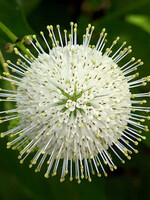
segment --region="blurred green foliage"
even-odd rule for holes
[[[36,33],[37,35],[40,30],[44,31],[47,24],[51,24],[55,25],[60,24],[62,28],[68,28],[70,20],[79,23],[79,38],[81,38],[87,24],[91,23],[96,26],[93,42],[97,40],[100,30],[104,27],[106,28],[109,34],[108,38],[110,42],[119,35],[121,38],[120,43],[125,40],[133,47],[133,55],[137,58],[141,58],[145,64],[140,70],[141,76],[150,74],[150,0],[0,0],[0,20],[16,34],[18,38],[22,39],[24,35]],[[141,200],[150,200],[150,194],[149,190],[150,182],[150,138],[149,133],[146,132],[147,139],[144,143],[140,144],[138,148],[140,152],[138,155],[134,155],[131,161],[126,161],[125,165],[120,164],[117,160],[118,170],[109,174],[108,178],[101,178],[93,177],[93,181],[91,184],[84,180],[79,186],[75,181],[70,183],[68,180],[62,183],[59,182],[59,176],[55,177],[50,177],[47,181],[43,176],[45,168],[38,174],[34,173],[34,169],[28,169],[29,159],[22,165],[20,165],[17,159],[18,153],[17,151],[7,150],[6,147],[7,138],[1,139],[0,142],[0,200],[47,200],[51,199],[55,200],[60,199],[64,200],[68,199],[77,200],[89,200],[93,199],[110,200],[128,200],[132,199]],[[2,51],[5,59],[15,60],[15,55],[5,53],[4,48],[5,44],[11,41],[0,31],[0,48]],[[0,124],[0,130],[3,131],[7,129],[6,124]],[[147,91],[149,88],[149,84],[147,87],[138,89],[138,91]],[[0,109],[3,110],[10,105],[6,104],[1,105]],[[1,87],[10,87],[4,82],[0,82]],[[146,104],[150,106],[150,101]],[[0,72],[2,72],[2,67],[1,65]]]

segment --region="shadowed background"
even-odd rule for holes
[[[103,27],[107,28],[109,44],[118,36],[121,36],[120,45],[125,39],[133,48],[133,52],[131,56],[142,59],[145,64],[139,69],[142,77],[150,74],[150,0],[73,0],[0,0],[0,20],[14,33],[21,39],[24,35],[37,34],[42,30],[46,33],[46,25],[50,24],[55,25],[60,24],[62,29],[66,29],[70,27],[70,21],[78,22],[78,35],[79,41],[82,41],[82,36],[88,23],[92,23],[96,28],[93,38],[93,42],[97,40],[99,33]],[[125,166],[116,159],[116,165],[118,166],[118,170],[114,172],[108,172],[108,178],[102,177],[103,178],[92,177],[92,184],[85,180],[79,185],[74,181],[70,183],[67,177],[64,183],[59,183],[59,175],[55,177],[50,177],[48,180],[44,178],[45,166],[40,173],[34,173],[34,168],[29,169],[29,158],[21,166],[17,158],[19,152],[6,149],[7,138],[0,139],[0,200],[47,200],[51,199],[55,200],[59,199],[86,200],[96,199],[107,200],[135,200],[150,200],[150,194],[149,190],[150,184],[150,139],[149,132],[145,132],[147,139],[138,145],[139,154],[134,154],[131,161],[127,160]],[[0,47],[5,59],[16,60],[15,55],[6,53],[4,49],[6,43],[10,42],[8,38],[0,31]],[[0,124],[0,132],[7,130],[7,124]],[[0,110],[8,109],[9,104],[0,104]],[[139,89],[136,91],[148,92],[149,86]],[[1,87],[7,87],[6,82],[0,81]],[[2,72],[2,66],[0,66],[0,75]],[[150,106],[150,101],[146,104]]]

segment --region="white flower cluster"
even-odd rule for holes
[[[133,74],[137,67],[144,64],[139,60],[132,59],[120,67],[117,65],[127,54],[131,53],[131,46],[122,49],[126,42],[111,56],[113,46],[118,42],[119,37],[112,43],[111,47],[106,49],[105,53],[102,53],[106,43],[105,39],[107,35],[103,29],[96,45],[91,46],[90,41],[95,27],[88,25],[86,33],[83,37],[83,44],[77,44],[77,24],[71,23],[71,31],[68,41],[66,29],[64,30],[65,36],[65,46],[60,32],[60,26],[57,26],[59,41],[57,41],[53,30],[53,26],[48,26],[49,36],[52,41],[53,47],[51,50],[43,32],[41,34],[48,48],[49,52],[45,52],[35,36],[33,36],[35,43],[31,40],[29,40],[38,53],[37,59],[28,49],[28,55],[23,56],[16,48],[15,53],[25,60],[18,59],[17,66],[9,61],[4,65],[13,70],[19,76],[9,75],[13,78],[1,77],[9,81],[17,86],[17,91],[12,91],[1,89],[2,92],[0,96],[7,98],[0,101],[16,101],[16,108],[8,111],[2,111],[1,114],[6,113],[13,113],[7,118],[0,121],[2,122],[18,118],[20,118],[19,126],[0,134],[3,137],[11,133],[16,138],[7,144],[8,148],[12,146],[13,148],[22,147],[19,157],[21,164],[29,154],[36,148],[38,148],[37,152],[31,162],[30,167],[39,161],[36,172],[40,170],[45,160],[48,158],[47,162],[48,166],[45,176],[48,178],[51,170],[53,170],[52,175],[56,175],[60,160],[63,159],[61,177],[61,181],[65,180],[65,175],[69,172],[71,181],[73,178],[73,167],[75,176],[79,183],[84,177],[91,181],[91,175],[90,170],[94,174],[96,170],[98,176],[101,176],[101,169],[105,176],[108,176],[103,165],[107,164],[112,171],[117,168],[113,162],[109,150],[111,150],[124,164],[124,161],[118,153],[118,148],[129,160],[131,151],[138,152],[127,141],[133,142],[136,145],[141,138],[146,139],[140,133],[139,129],[148,131],[148,127],[141,124],[145,118],[149,119],[149,116],[143,116],[139,114],[134,114],[135,111],[144,111],[149,112],[149,107],[139,107],[133,104],[142,103],[146,103],[146,100],[139,100],[133,101],[132,98],[148,97],[150,93],[131,94],[131,88],[141,86],[145,86],[150,77],[137,79],[139,73]]]

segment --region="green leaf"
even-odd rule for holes
[[[30,15],[30,14],[38,5],[42,0],[20,0],[20,2],[24,11],[26,15],[26,16]]]
[[[129,15],[125,18],[126,20],[126,21],[134,25],[138,26],[144,30],[145,31],[149,33],[150,33],[150,17],[142,15]]]
[[[150,7],[150,1],[148,0],[141,0],[143,1],[139,0],[111,0],[110,6],[110,10],[108,16],[106,17],[110,17],[110,19],[114,16],[119,15],[123,15],[131,13],[145,14],[147,9],[147,12]],[[111,17],[109,15],[110,13]]]

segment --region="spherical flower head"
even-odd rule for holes
[[[136,69],[144,63],[139,60],[135,61],[135,58],[131,58],[128,62],[119,67],[118,63],[131,52],[131,46],[125,47],[126,41],[112,55],[112,50],[120,38],[118,37],[114,40],[110,48],[105,49],[107,32],[103,29],[95,46],[90,44],[94,27],[89,24],[83,37],[83,43],[79,45],[77,42],[77,24],[71,23],[71,30],[68,39],[66,30],[64,30],[64,43],[59,24],[57,28],[58,39],[54,31],[52,25],[47,27],[52,44],[51,49],[42,31],[40,33],[49,51],[45,52],[35,35],[33,37],[34,41],[30,38],[28,38],[30,42],[37,51],[38,56],[34,56],[27,48],[27,55],[23,55],[18,49],[14,49],[15,53],[21,57],[17,62],[17,66],[9,61],[4,64],[19,76],[12,75],[8,78],[2,77],[17,86],[17,91],[11,91],[2,89],[2,97],[7,97],[7,101],[16,101],[16,108],[8,111],[0,112],[13,114],[8,117],[1,122],[20,118],[19,125],[4,133],[1,133],[1,137],[10,134],[16,138],[7,144],[8,148],[12,146],[13,150],[20,146],[21,150],[19,157],[21,164],[36,147],[37,151],[31,162],[30,167],[38,162],[35,172],[39,172],[46,159],[48,167],[44,177],[48,178],[50,173],[56,175],[60,160],[62,160],[61,181],[64,181],[66,174],[70,173],[70,180],[73,180],[73,173],[79,184],[84,177],[91,181],[91,175],[96,173],[100,177],[102,172],[107,177],[104,165],[108,165],[111,171],[117,168],[112,159],[111,153],[115,154],[124,164],[124,156],[130,159],[129,153],[138,152],[129,142],[133,143],[137,145],[141,138],[146,139],[140,134],[142,130],[148,130],[148,127],[141,124],[145,118],[149,119],[149,116],[143,116],[139,114],[135,114],[135,111],[142,111],[149,112],[149,108],[140,106],[147,101],[140,98],[143,97],[148,97],[149,93],[131,94],[131,88],[145,86],[150,79],[149,77],[137,79],[139,73],[133,74]],[[123,155],[118,154],[118,149]],[[136,101],[131,100],[137,97]]]

